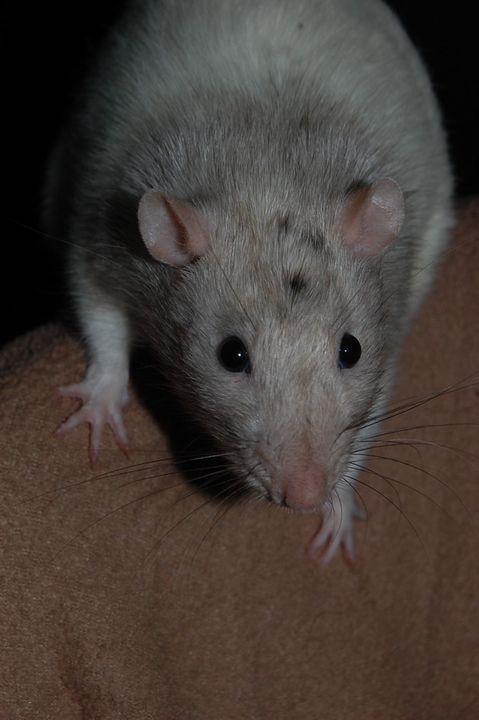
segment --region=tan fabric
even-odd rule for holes
[[[80,347],[57,328],[45,328],[14,343],[3,352],[1,369],[0,590],[0,720],[102,718],[190,720],[214,719],[415,720],[440,718],[466,720],[479,717],[479,458],[479,426],[479,384],[438,398],[394,419],[386,428],[413,428],[390,438],[419,438],[425,443],[413,449],[395,446],[387,450],[390,456],[424,468],[423,473],[393,460],[374,466],[392,481],[366,475],[363,480],[391,499],[391,503],[369,488],[360,488],[370,517],[357,531],[359,558],[353,571],[338,557],[327,569],[304,555],[304,548],[318,521],[255,502],[233,506],[226,512],[192,491],[179,476],[167,475],[166,463],[140,465],[166,456],[165,442],[144,409],[133,399],[126,416],[133,447],[129,464],[109,436],[95,471],[89,468],[85,428],[58,439],[53,432],[73,404],[55,397],[54,388],[82,375],[84,359]],[[434,292],[421,314],[403,356],[396,401],[439,390],[479,371],[479,201],[463,209],[457,238]],[[453,425],[420,429],[417,425]]]

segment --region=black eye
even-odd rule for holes
[[[237,336],[231,336],[222,341],[218,349],[218,358],[225,369],[231,372],[240,372],[251,373],[251,366],[247,350],[243,342]]]
[[[348,369],[355,365],[358,361],[361,355],[361,346],[358,340],[353,336],[346,333],[343,337],[341,342],[339,354],[339,367],[342,369]]]

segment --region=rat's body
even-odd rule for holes
[[[377,0],[194,0],[137,3],[110,43],[51,172],[48,213],[73,244],[69,264],[72,290],[90,354],[90,366],[84,383],[63,389],[64,394],[83,399],[83,407],[64,424],[63,431],[85,421],[92,423],[92,453],[97,452],[102,426],[110,423],[121,445],[127,444],[120,411],[126,399],[129,349],[135,340],[150,342],[181,401],[215,439],[245,482],[280,504],[304,510],[331,508],[312,547],[329,543],[328,558],[342,539],[350,553],[353,471],[349,463],[352,449],[363,449],[373,419],[387,399],[399,346],[431,281],[435,264],[447,241],[450,216],[451,177],[439,114],[424,68],[393,15]]]

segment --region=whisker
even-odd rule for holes
[[[141,482],[145,482],[149,480],[158,479],[162,479],[169,476],[178,475],[178,471],[173,470],[160,474],[143,476],[139,478],[135,478],[131,480],[121,483],[118,487],[118,489],[122,489]],[[182,479],[178,482],[178,486],[184,483]]]
[[[422,537],[415,526],[402,509],[403,508],[399,506],[389,497],[380,491],[375,487],[365,482],[363,479],[357,478],[356,482],[366,487],[375,492],[384,499],[392,505],[400,514],[408,524],[413,531],[416,537],[420,543],[427,555],[428,553],[427,549]],[[366,472],[370,472],[368,469]]]
[[[453,423],[435,423],[411,426],[405,426],[400,428],[396,428],[379,433],[375,435],[376,438],[390,435],[408,431],[419,430],[433,428],[467,427],[479,427],[479,423],[463,423],[455,422]]]
[[[194,462],[200,462],[211,459],[218,459],[236,454],[233,450],[232,452],[224,452],[201,454],[183,455],[179,457],[175,455],[170,455],[160,458],[155,458],[154,460],[146,461],[132,465],[125,465],[120,468],[94,476],[99,479],[111,478],[119,477],[123,475],[141,471],[147,468],[163,463],[170,462],[175,465],[188,465]]]
[[[355,441],[368,443],[368,446],[374,449],[376,447],[381,448],[399,446],[408,446],[406,447],[423,446],[429,448],[440,449],[449,451],[464,459],[475,462],[479,462],[479,457],[463,449],[457,448],[433,441],[422,440],[415,438],[402,438],[400,439],[391,439],[381,443],[380,445],[374,445],[375,441],[373,439],[365,440],[358,439]]]
[[[370,457],[386,461],[390,460],[392,462],[403,465],[422,473],[427,476],[433,479],[446,489],[460,504],[461,506],[467,513],[470,517],[470,512],[464,503],[459,494],[454,491],[444,480],[424,468],[401,459],[387,456],[382,456],[373,454],[369,454]],[[420,492],[417,488],[410,486],[403,482],[398,480],[394,480],[417,492]]]
[[[392,483],[392,479],[389,477],[383,474],[373,470],[362,463],[357,463],[351,462],[350,464],[358,470],[362,471],[367,472],[385,481],[394,493],[396,497],[398,506],[402,509],[402,500],[400,494],[398,490]]]
[[[383,443],[370,438],[366,446],[362,448],[355,446],[357,439],[354,441],[351,456],[359,456],[364,459],[367,459],[370,455],[370,449],[377,450],[393,447],[395,447],[395,444],[389,444],[386,442]],[[422,468],[424,465],[424,461],[419,449],[413,445],[403,445],[410,448],[416,455]]]
[[[352,477],[345,474],[342,479],[344,480],[359,499],[360,502],[363,509],[365,524],[366,524],[365,531],[365,536],[363,546],[364,548],[367,544],[369,535],[369,515],[366,503],[364,499],[356,486],[355,480]]]
[[[230,452],[199,454],[177,459],[172,455],[167,456],[144,462],[126,465],[116,469],[85,478],[81,480],[52,488],[20,500],[18,504],[21,505],[53,495],[69,492],[86,485],[95,483],[104,480],[115,479],[141,472],[145,470],[154,468],[154,466],[170,462],[176,466],[181,465],[190,465],[195,461],[200,462],[210,459],[218,459],[235,454],[234,451]],[[174,468],[164,473],[134,479],[119,486],[121,488],[137,482],[145,481],[149,479],[166,477],[178,473]],[[203,470],[210,469],[199,467]],[[192,472],[196,469],[192,467]]]
[[[376,473],[369,467],[364,465],[356,466],[360,469],[365,472],[375,474],[384,479],[386,479],[391,483],[399,485],[408,489],[418,494],[427,499],[440,510],[444,513],[449,520],[454,521],[454,519],[450,513],[432,497],[418,488],[405,482],[395,478]]]
[[[175,468],[165,473],[142,476],[128,481],[118,486],[120,488],[126,487],[130,485],[148,480],[165,477],[169,475],[179,475],[179,470]],[[202,472],[213,470],[217,470],[221,472],[226,471],[229,467],[225,464],[220,466],[217,464],[205,466],[203,465],[199,465],[195,467],[188,467],[187,469],[189,473]],[[208,475],[201,476],[197,479],[202,479]]]
[[[347,429],[364,428],[372,425],[381,423],[411,411],[412,410],[425,405],[440,397],[472,388],[479,384],[479,380],[467,385],[459,385],[472,377],[476,377],[477,373],[461,380],[447,387],[424,396],[420,398],[416,398],[400,403],[396,406],[369,418],[364,422],[349,426]]]
[[[359,491],[355,485],[355,479],[352,477],[345,474],[342,479],[347,483],[350,488],[354,491],[360,500],[361,504],[363,508],[366,520],[368,517],[368,513],[366,504]]]
[[[205,532],[195,550],[191,559],[192,563],[197,556],[202,546],[220,520],[224,518],[225,516],[233,506],[227,502],[237,493],[237,488],[234,488],[221,502],[214,514],[213,521],[206,532]]]
[[[335,540],[340,533],[343,522],[343,518],[344,516],[342,500],[340,495],[336,487],[335,486],[334,491],[338,500],[340,508],[340,520],[337,531],[334,537]],[[333,503],[332,506],[331,510],[334,514],[335,511]]]
[[[195,484],[207,480],[207,482],[202,485],[203,488],[207,488],[216,484],[219,479],[227,477],[227,473],[224,468],[220,468],[193,478],[192,477],[193,487],[192,491],[188,494],[179,498],[173,503],[172,507],[192,495],[198,494],[199,491]]]
[[[177,484],[163,488],[158,488],[126,502],[109,510],[109,511],[85,526],[70,539],[66,543],[62,549],[63,550],[71,545],[80,537],[86,534],[90,530],[106,519],[114,514],[123,510],[130,506],[159,494],[167,490],[176,488],[179,484]]]
[[[205,499],[178,521],[171,526],[153,545],[145,557],[143,565],[145,566],[149,560],[151,563],[151,556],[158,551],[159,548],[166,538],[180,526],[195,514],[199,510],[210,504],[210,499]],[[194,493],[189,493],[184,499],[191,496]]]

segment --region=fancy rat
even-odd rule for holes
[[[322,551],[327,562],[341,545],[353,556],[354,481],[351,454],[365,449],[390,391],[398,352],[414,315],[430,285],[440,255],[447,245],[451,223],[452,176],[439,110],[424,66],[394,14],[379,0],[149,0],[134,3],[112,33],[51,162],[45,211],[51,230],[61,232],[71,246],[68,261],[70,287],[90,357],[84,381],[61,388],[62,395],[80,399],[83,405],[58,429],[61,434],[85,422],[91,424],[90,451],[95,458],[105,424],[111,427],[120,447],[128,446],[121,410],[127,401],[130,349],[135,342],[149,342],[177,398],[215,440],[235,474],[260,495],[282,506],[321,513],[321,526],[308,548]]]

